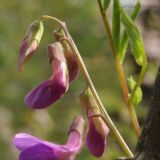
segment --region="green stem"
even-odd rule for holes
[[[133,157],[133,155],[126,144],[119,132],[115,126],[102,103],[96,90],[93,84],[88,72],[82,59],[79,52],[72,39],[71,40],[70,38],[71,42],[70,46],[75,53],[76,53],[77,59],[79,63],[81,69],[83,73],[85,79],[92,92],[95,99],[103,115],[103,118],[105,122],[110,129],[112,133],[118,142],[119,144],[123,149],[126,155],[130,157]],[[69,42],[70,44],[70,41]]]
[[[97,0],[99,7],[102,18],[104,23],[105,29],[106,30],[109,41],[115,61],[118,74],[122,90],[125,102],[127,106],[129,112],[133,127],[136,133],[137,137],[139,137],[141,132],[140,129],[136,114],[135,115],[135,111],[133,105],[130,103],[128,103],[129,95],[128,97],[129,93],[128,88],[126,81],[124,72],[122,64],[119,58],[115,48],[114,46],[114,42],[113,41],[111,32],[107,18],[101,2],[101,0]]]
[[[47,16],[43,16],[39,19],[41,20],[46,19],[51,20],[58,23],[63,29],[65,33],[68,40],[66,39],[71,48],[74,52],[76,56],[76,58],[78,62],[85,79],[92,92],[93,95],[101,111],[102,112],[104,121],[106,124],[110,129],[112,133],[116,139],[118,143],[123,150],[126,155],[130,157],[133,157],[133,155],[129,148],[125,142],[121,135],[115,126],[102,103],[96,90],[93,84],[88,72],[81,56],[71,36],[68,31],[66,26],[64,22],[62,22],[59,20],[53,17]]]

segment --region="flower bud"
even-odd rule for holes
[[[88,148],[92,154],[96,157],[98,157],[102,156],[103,153],[106,145],[106,138],[109,132],[109,129],[103,120],[101,116],[101,113],[97,104],[88,86],[87,88],[86,86],[85,90],[80,93],[80,100],[81,104],[85,109],[87,113],[87,115],[89,122],[89,129],[87,135],[87,139],[86,143]]]
[[[63,46],[65,54],[67,61],[69,73],[69,82],[73,81],[77,76],[79,72],[79,68],[78,63],[76,59],[75,52],[74,54],[68,43],[66,42],[68,41],[63,40],[62,42],[61,40],[65,38],[66,38],[65,35],[64,31],[60,28],[59,30],[54,33],[55,39],[58,41],[61,41],[61,42]]]
[[[24,39],[21,45],[20,50],[19,58],[18,63],[18,70],[20,71],[22,70],[24,65],[28,60],[34,53],[38,46],[42,37],[43,31],[44,30],[43,23],[40,21],[36,21],[32,23],[29,27],[27,31]]]
[[[88,118],[93,116],[95,115],[99,115],[101,113],[99,108],[95,100],[95,99],[92,94],[89,88],[90,87],[86,87],[80,94],[80,102],[82,106],[83,107],[84,107],[87,112],[87,116]]]
[[[64,54],[63,45],[62,47],[61,43],[57,42],[49,45],[48,46],[48,54],[50,62],[51,64],[52,62],[52,60],[57,60],[63,62],[61,61],[66,62],[66,60]]]

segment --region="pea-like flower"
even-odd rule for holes
[[[47,107],[58,100],[59,99],[64,95],[67,90],[69,85],[69,81],[68,70],[64,53],[62,45],[58,42],[57,42],[48,46],[48,51],[51,64],[52,68],[52,74],[49,79],[45,81],[40,84],[35,88],[29,92],[25,98],[25,102],[27,106],[38,109],[46,108]]]
[[[96,113],[91,113],[94,115],[90,117],[88,114],[89,124],[89,130],[87,136],[87,140],[86,142],[87,146],[92,154],[97,157],[101,157],[103,155],[106,144],[106,138],[109,132],[109,129],[104,122],[101,117],[99,117],[95,115],[94,114]]]
[[[22,70],[24,65],[28,60],[35,52],[35,51],[37,48],[39,44],[42,37],[43,31],[44,30],[43,23],[40,21],[36,21],[32,23],[29,27],[27,31],[24,39],[21,45],[20,49],[20,53],[18,63],[18,70],[20,71]]]
[[[74,160],[80,151],[82,144],[82,140],[84,125],[84,121],[82,117],[78,116],[74,118],[71,124],[69,133],[68,140],[66,144],[62,145],[55,144],[50,142],[39,139],[28,134],[22,133],[16,134],[13,140],[13,143],[20,152],[19,159],[20,160]]]
[[[79,69],[78,62],[77,62],[75,54],[68,43],[65,39],[66,39],[65,33],[64,33],[63,29],[59,28],[61,29],[58,29],[55,33],[54,31],[54,36],[57,41],[60,41],[63,46],[65,54],[65,56],[67,60],[68,69],[69,73],[69,82],[73,81],[78,75],[79,71]]]
[[[79,68],[76,58],[75,54],[70,50],[69,49],[70,52],[67,60],[69,73],[69,82],[71,82],[77,77],[79,72]]]
[[[109,129],[103,120],[101,116],[101,113],[95,100],[88,86],[84,91],[82,91],[80,95],[80,99],[81,105],[85,108],[87,115],[89,123],[88,131],[87,136],[86,144],[88,148],[92,155],[93,155],[96,157],[101,157],[104,152],[104,151],[106,144],[106,139],[108,135],[109,131]]]

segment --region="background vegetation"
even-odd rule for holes
[[[13,136],[18,132],[26,132],[41,138],[58,143],[65,143],[67,136],[67,130],[74,115],[81,114],[85,117],[85,113],[79,103],[78,95],[85,85],[81,75],[71,84],[68,92],[60,101],[45,110],[32,110],[26,107],[23,101],[25,95],[35,86],[48,77],[51,71],[47,55],[47,45],[54,42],[52,31],[57,28],[51,23],[45,24],[45,32],[40,46],[37,51],[37,53],[27,65],[22,73],[18,73],[16,66],[19,52],[19,47],[24,36],[26,30],[30,23],[43,14],[51,15],[59,18],[65,21],[79,49],[89,71],[92,79],[105,106],[110,115],[113,119],[123,136],[131,148],[134,149],[136,142],[136,138],[133,130],[130,124],[129,116],[125,105],[123,99],[113,59],[110,48],[108,44],[106,36],[96,1],[90,0],[49,0],[45,1],[41,0],[0,0],[0,75],[0,159],[7,160],[14,160],[18,159],[18,153],[12,144]],[[145,39],[146,49],[151,43],[155,44],[159,39],[154,43],[155,38],[154,35],[159,38],[159,32],[160,24],[157,22],[159,13],[153,8],[143,10],[137,21]],[[152,56],[152,50],[147,50],[149,61],[149,65],[143,85],[144,99],[142,103],[136,108],[138,117],[142,125],[146,113],[150,98],[151,91],[157,69],[157,64],[152,60],[155,58],[159,62],[158,56]],[[119,156],[124,156],[110,133],[107,139],[107,150],[101,159],[109,160],[114,159]],[[130,73],[138,74],[139,70],[133,60],[129,53],[127,53],[127,58],[124,65],[127,75]],[[95,158],[91,156],[85,146],[78,159],[94,160]],[[111,8],[107,15],[111,17]],[[144,13],[148,13],[147,17]],[[150,32],[148,39],[146,38]]]

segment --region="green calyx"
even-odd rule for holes
[[[44,31],[44,27],[42,21],[37,21],[33,22],[30,26],[27,31],[26,36],[29,36],[30,38],[30,42],[33,42],[31,41],[36,40],[39,45],[40,42]]]
[[[142,95],[143,97],[142,91],[140,87],[137,87],[137,88],[133,96],[132,101],[132,102],[134,105],[138,105],[142,100]],[[129,86],[132,92],[137,83],[133,78],[131,75],[129,78],[128,76],[128,80],[127,78]]]
[[[93,96],[89,87],[87,86],[80,94],[80,102],[83,108],[84,107],[88,112],[89,110],[95,114],[100,114],[101,113],[99,108]]]

